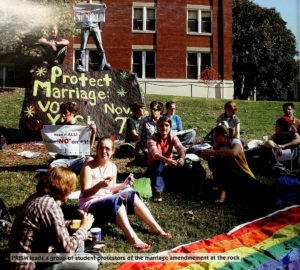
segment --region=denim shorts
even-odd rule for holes
[[[109,222],[116,223],[116,216],[118,211],[123,203],[125,207],[128,214],[134,214],[134,202],[135,194],[140,195],[133,190],[125,190],[118,193],[99,200],[91,204],[88,209],[88,212],[93,214],[95,218],[95,224],[101,225]]]

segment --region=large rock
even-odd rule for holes
[[[20,121],[20,127],[32,130],[40,130],[44,124],[50,124],[54,125],[62,122],[59,112],[61,102],[71,101],[77,104],[79,109],[76,117],[80,120],[86,122],[95,121],[97,126],[97,136],[114,136],[119,139],[124,138],[126,129],[126,119],[131,115],[130,104],[136,101],[141,101],[145,103],[145,97],[137,81],[135,74],[125,70],[102,71],[82,73],[75,72],[66,65],[58,65],[48,69],[44,66],[38,66],[32,70],[32,79],[26,91]]]

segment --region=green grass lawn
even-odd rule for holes
[[[230,200],[223,206],[217,206],[213,204],[214,194],[209,187],[212,181],[211,175],[208,171],[208,179],[204,180],[203,188],[190,194],[178,193],[166,193],[161,204],[154,203],[150,200],[146,201],[154,217],[159,217],[159,222],[165,230],[172,233],[173,238],[168,240],[151,235],[145,225],[140,222],[135,216],[129,218],[138,235],[145,241],[149,239],[151,246],[151,253],[157,252],[173,248],[179,245],[210,237],[227,232],[237,225],[255,219],[272,211],[265,205],[256,208],[251,204],[242,201]],[[50,157],[47,153],[43,153],[39,158],[31,159],[26,159],[16,156],[16,152],[30,149],[38,150],[39,146],[24,143],[19,145],[9,145],[0,152],[0,196],[5,202],[13,218],[17,207],[21,205],[26,198],[35,191],[37,180],[36,168],[45,166]],[[223,107],[226,101],[213,99],[166,96],[146,95],[148,106],[153,99],[165,103],[170,100],[176,101],[177,109],[176,113],[180,115],[185,129],[192,128],[197,128],[197,139],[204,137],[215,125],[217,116],[224,111]],[[255,101],[246,101],[236,100],[238,108],[237,114],[241,121],[242,138],[246,143],[252,139],[262,139],[263,135],[273,135],[275,120],[282,115],[282,102]],[[24,95],[23,91],[0,93],[0,126],[8,128],[18,128],[19,118]],[[109,224],[103,229],[103,236],[106,242],[106,247],[103,252],[117,253],[130,252],[138,253],[133,248],[126,244],[123,233],[115,225]],[[130,172],[141,175],[145,172],[145,168],[137,167],[125,167],[131,159],[115,159],[121,179]],[[0,255],[5,267],[1,269],[7,269],[8,261],[7,240],[3,239],[0,243]],[[76,201],[68,201],[66,209],[74,209],[77,203]],[[269,185],[271,179],[259,176],[258,180]],[[102,269],[114,269],[118,264],[107,264]],[[195,217],[191,218],[184,214],[188,211],[192,211]],[[300,111],[300,103],[295,103],[296,110]],[[256,200],[255,193],[252,201]],[[207,168],[203,160],[203,165]]]

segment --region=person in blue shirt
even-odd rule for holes
[[[166,103],[166,108],[167,112],[162,116],[168,116],[171,121],[172,125],[172,134],[175,134],[179,139],[182,144],[186,146],[190,144],[194,143],[196,134],[195,130],[191,129],[192,130],[183,130],[182,124],[180,116],[175,114],[176,106],[175,102],[174,101],[170,101]]]

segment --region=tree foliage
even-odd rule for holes
[[[39,55],[39,51],[35,45],[37,41],[40,37],[49,35],[49,26],[52,24],[57,24],[59,28],[59,35],[73,37],[78,35],[80,27],[79,28],[73,17],[72,6],[76,1],[72,0],[2,0],[0,7],[0,48],[6,53],[10,53],[36,56]]]
[[[258,98],[275,100],[280,98],[284,93],[293,90],[297,69],[296,62],[294,59],[296,52],[295,37],[290,30],[286,28],[286,22],[282,20],[280,14],[273,9],[262,8],[248,0],[233,0],[233,75],[235,86],[235,95],[241,98],[245,98],[249,96],[251,90],[256,88]],[[244,85],[244,92],[240,92]]]

